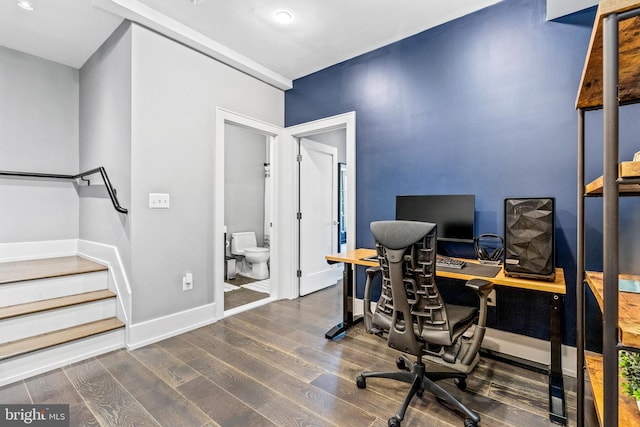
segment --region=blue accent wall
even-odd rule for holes
[[[557,264],[565,270],[568,294],[565,298],[564,342],[575,346],[575,331],[577,116],[575,101],[595,13],[593,8],[560,21],[545,22],[545,0],[506,0],[490,7],[296,80],[285,96],[285,121],[288,126],[350,111],[356,111],[357,189],[357,247],[372,247],[374,242],[368,227],[371,221],[395,218],[395,196],[401,194],[476,194],[476,233],[503,233],[503,203],[505,197],[554,197],[556,201],[556,242]],[[548,295],[500,288],[496,309],[491,309],[489,323],[492,327],[548,340]],[[589,112],[587,131],[590,136],[590,171],[601,171],[601,149],[595,148],[602,133],[598,112]],[[588,230],[597,237],[599,225],[596,214]],[[362,293],[364,275],[359,273],[358,294]],[[598,249],[589,256],[597,264]]]

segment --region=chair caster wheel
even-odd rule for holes
[[[397,417],[393,416],[388,421],[388,427],[399,427],[401,426],[401,422]]]
[[[459,390],[464,391],[466,390],[467,386],[466,380],[463,378],[455,378],[454,381],[455,384]]]
[[[464,427],[476,427],[479,425],[474,420],[470,418],[466,418],[464,421]]]
[[[356,378],[356,384],[359,389],[363,389],[366,388],[366,382],[365,377],[364,377],[361,375]]]
[[[408,366],[406,365],[405,361],[402,357],[398,357],[396,360],[396,365],[398,369],[403,370],[408,370]]]

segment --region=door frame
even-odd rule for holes
[[[259,132],[271,137],[271,175],[273,186],[273,219],[271,251],[271,299],[294,299],[298,297],[299,285],[297,278],[298,240],[296,215],[298,203],[297,196],[298,181],[295,177],[297,167],[296,154],[297,138],[339,129],[345,129],[346,143],[347,178],[349,185],[346,201],[347,217],[347,250],[355,249],[356,235],[356,112],[350,112],[285,128],[280,127],[217,107],[216,112],[216,138],[213,153],[214,174],[213,179],[213,205],[212,209],[213,223],[213,278],[212,282],[215,307],[215,319],[224,319],[224,258],[225,254],[224,233],[224,153],[225,123],[229,123]]]
[[[296,150],[298,138],[309,137],[317,134],[345,128],[346,144],[347,181],[349,185],[346,200],[346,208],[347,250],[354,250],[356,242],[356,131],[355,127],[356,121],[356,112],[350,112],[305,123],[285,128],[285,145],[290,147],[290,170],[295,171],[297,167]],[[296,298],[299,294],[299,280],[296,276],[299,256],[298,240],[299,241],[297,222],[292,220],[290,233],[292,253],[289,259],[289,266],[285,274],[292,279],[285,282],[291,285],[287,291],[283,289],[289,298]],[[293,220],[299,204],[298,195],[298,180],[291,176],[289,191],[291,198],[289,207]]]
[[[216,136],[214,154],[213,216],[213,290],[215,306],[215,319],[222,319],[224,315],[224,279],[223,275],[225,255],[224,228],[224,210],[225,193],[224,189],[225,175],[225,125],[230,124],[257,132],[270,138],[269,145],[270,154],[272,191],[272,226],[270,248],[270,259],[277,261],[270,263],[270,276],[272,285],[270,295],[272,300],[281,298],[282,288],[274,284],[282,283],[280,269],[280,262],[282,242],[279,237],[279,229],[278,222],[275,218],[281,192],[278,184],[280,159],[283,148],[283,128],[218,107],[216,111]]]

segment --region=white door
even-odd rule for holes
[[[335,284],[340,276],[340,271],[333,265],[328,264],[325,259],[325,255],[337,252],[337,197],[338,191],[337,178],[337,149],[333,147],[302,138],[299,143],[300,152],[299,173],[300,234],[300,260],[299,264],[300,276],[300,297]]]

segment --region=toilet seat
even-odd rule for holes
[[[251,248],[245,248],[244,251],[245,253],[250,252],[256,253],[263,252],[268,252],[269,250],[269,248],[259,247],[253,247]]]

